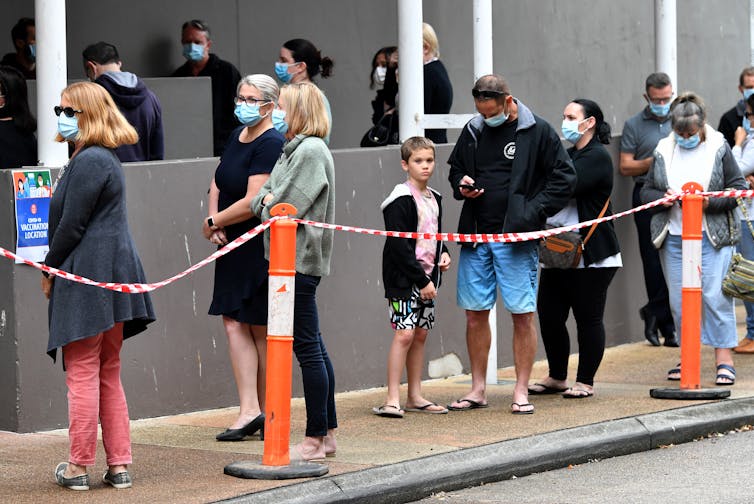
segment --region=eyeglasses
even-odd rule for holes
[[[247,97],[237,96],[233,99],[236,105],[242,104],[252,105],[269,103],[269,100],[262,99],[258,99],[251,97]]]
[[[669,96],[671,97],[661,98],[648,98],[648,101],[653,104],[658,105],[664,105],[672,101],[673,99],[673,95]]]
[[[76,113],[83,113],[83,111],[74,109],[71,107],[65,107],[55,106],[54,108],[54,112],[56,116],[60,116],[61,112],[65,114],[66,117],[73,118],[75,114]]]
[[[482,101],[496,98],[501,96],[505,96],[507,93],[501,91],[489,90],[480,90],[476,89],[472,89],[472,94],[473,98]]]

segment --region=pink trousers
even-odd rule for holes
[[[128,410],[125,396],[120,378],[120,351],[123,340],[123,323],[117,323],[113,328],[95,336],[70,343],[63,347],[63,355],[66,368],[66,382],[68,389],[70,462],[77,465],[86,466],[94,466],[96,453],[98,418],[102,428],[102,437],[108,466],[127,465],[132,463]]]

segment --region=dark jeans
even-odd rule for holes
[[[647,210],[633,214],[637,230],[640,254],[642,261],[645,285],[648,299],[647,308],[655,317],[657,321],[657,326],[664,336],[674,333],[674,324],[670,308],[668,291],[660,260],[658,251],[652,244],[650,228],[651,215]],[[642,204],[639,194],[642,186],[641,184],[635,184],[632,198],[633,208]]]
[[[304,393],[307,415],[306,436],[325,436],[328,429],[337,428],[337,423],[334,396],[335,385],[333,368],[322,339],[319,329],[318,313],[316,303],[316,290],[321,278],[297,273],[295,279],[295,299],[293,337],[293,349],[302,371]]]
[[[617,270],[616,267],[604,268],[561,269],[549,268],[542,269],[538,296],[538,315],[543,343],[546,351],[549,367],[549,376],[556,380],[566,380],[570,347],[570,342],[566,322],[572,309],[576,321],[579,358],[576,381],[591,386],[604,353],[605,343],[605,333],[603,319],[607,290]]]

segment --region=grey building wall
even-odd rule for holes
[[[203,18],[213,29],[213,49],[219,56],[234,63],[242,73],[272,73],[282,42],[299,36],[309,39],[336,62],[334,77],[319,82],[331,100],[334,125],[331,144],[335,148],[356,146],[370,124],[372,91],[367,87],[371,58],[379,47],[397,44],[397,1],[345,0],[288,0],[284,6],[269,1],[187,0],[161,2],[159,8],[148,0],[117,2],[113,0],[67,0],[67,20],[69,79],[83,78],[80,54],[85,45],[102,39],[118,45],[125,69],[144,77],[166,77],[183,62],[180,45],[180,25],[189,18]],[[576,97],[588,97],[600,103],[615,131],[620,133],[624,120],[644,104],[641,96],[646,75],[654,71],[654,0],[632,0],[539,0],[535,1],[495,0],[493,6],[494,69],[508,78],[514,93],[552,124],[559,124],[564,104]],[[686,0],[677,3],[679,89],[695,90],[708,102],[710,122],[716,125],[719,116],[740,98],[736,88],[738,75],[749,60],[749,2],[745,0],[708,1]],[[455,94],[452,112],[471,113],[473,106],[469,91],[473,84],[472,1],[434,0],[423,2],[425,20],[435,26],[439,39],[442,59],[448,69]],[[4,0],[4,14],[0,20],[0,37],[11,51],[9,30],[19,16],[34,14],[31,0]]]
[[[122,351],[123,377],[132,419],[238,404],[221,319],[206,315],[212,293],[213,269],[211,265],[152,294],[158,319],[146,332],[127,341]],[[318,296],[322,331],[334,364],[338,391],[384,386],[387,352],[392,338],[381,281],[382,238],[339,231],[335,236],[331,275],[322,281]],[[47,338],[46,302],[40,290],[38,271],[0,258],[0,382],[0,429],[24,432],[65,426],[67,413],[64,375],[60,361],[54,365],[45,353]],[[130,228],[144,265],[148,280],[154,282],[172,276],[212,253],[213,247],[200,235],[201,221],[206,215],[206,190],[217,163],[215,158],[125,165]],[[378,229],[384,229],[379,205],[396,184],[405,180],[397,147],[373,149],[351,149],[334,151],[336,171],[336,223]],[[616,222],[625,266],[619,271],[609,291],[608,306],[605,319],[609,346],[642,339],[641,324],[636,312],[645,299],[633,223],[629,217]],[[438,325],[429,338],[426,355],[431,360],[454,351],[469,369],[465,345],[465,315],[455,304],[455,264],[444,278],[439,297]],[[15,250],[12,183],[9,170],[0,170],[0,223],[0,247]],[[512,365],[510,316],[501,307],[498,322],[500,366]],[[447,179],[450,145],[438,149],[438,166],[431,185],[450,196]],[[613,198],[616,211],[630,208],[631,182],[617,175]],[[461,204],[447,196],[444,202],[446,231],[455,231]],[[294,395],[301,396],[302,390],[298,366],[294,366]],[[458,246],[448,245],[455,262],[458,258]],[[617,138],[610,148],[617,160]]]

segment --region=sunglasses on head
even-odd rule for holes
[[[501,91],[488,90],[484,90],[472,89],[472,96],[476,99],[482,98],[483,99],[491,99],[499,97],[507,94]]]
[[[75,114],[76,113],[81,113],[84,111],[74,109],[71,107],[65,107],[55,106],[54,108],[54,112],[56,116],[60,116],[61,112],[65,114],[66,117],[73,118]]]

